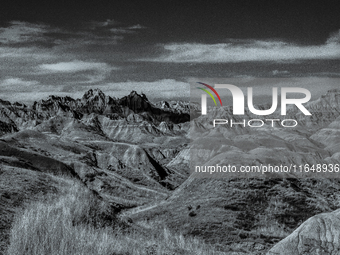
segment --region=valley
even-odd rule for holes
[[[340,90],[330,90],[322,97],[305,105],[312,115],[306,117],[293,108],[288,109],[286,119],[297,119],[299,125],[295,128],[284,128],[267,122],[261,128],[221,125],[213,126],[213,119],[232,119],[239,122],[228,106],[208,109],[208,115],[201,116],[196,106],[187,102],[173,101],[150,102],[145,95],[134,92],[120,99],[106,95],[98,89],[91,89],[80,99],[52,96],[34,103],[32,106],[0,100],[0,248],[0,255],[9,246],[10,229],[18,211],[37,201],[43,201],[46,197],[64,193],[76,182],[99,200],[105,202],[125,227],[142,231],[151,231],[165,226],[175,233],[180,233],[187,237],[197,237],[213,247],[215,254],[264,254],[290,234],[307,219],[317,214],[334,211],[340,207],[340,182],[335,173],[328,175],[267,174],[263,176],[236,173],[232,175],[218,175],[210,176],[193,172],[193,165],[217,165],[304,164],[340,164],[339,140],[340,136]],[[246,110],[245,120],[254,119],[254,115]]]

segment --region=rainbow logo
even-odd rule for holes
[[[205,86],[210,89],[210,90],[214,92],[214,93],[217,97],[218,98],[221,105],[222,106],[223,106],[222,103],[221,99],[219,95],[213,87],[207,84],[201,82],[197,82],[197,83]],[[215,104],[216,107],[217,105],[216,101],[212,93],[208,91],[209,90],[203,88],[197,87],[197,88],[202,90],[206,92],[213,100]]]

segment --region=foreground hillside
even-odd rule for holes
[[[81,99],[51,96],[30,106],[0,100],[0,231],[0,254],[10,247],[10,254],[23,254],[14,247],[30,247],[30,253],[68,254],[72,253],[105,254],[109,251],[115,254],[156,254],[164,249],[168,252],[159,254],[215,254],[219,251],[229,254],[263,254],[294,231],[302,222],[319,213],[329,212],[339,208],[340,181],[336,178],[321,178],[312,174],[307,178],[298,178],[295,174],[254,176],[217,176],[213,178],[190,172],[189,163],[214,165],[309,164],[325,163],[330,164],[340,163],[338,152],[340,107],[340,91],[330,91],[321,98],[305,106],[312,112],[312,117],[305,118],[294,109],[290,109],[287,117],[298,119],[298,128],[289,128],[264,126],[260,129],[220,127],[213,128],[211,124],[214,117],[232,118],[230,107],[210,109],[210,115],[200,116],[195,107],[183,102],[167,102],[151,103],[146,96],[132,92],[127,96],[120,99],[109,97],[99,90],[88,90]],[[52,221],[47,216],[33,219],[33,215],[45,214],[51,211],[51,217],[61,219],[54,224],[73,229],[59,241],[67,247],[73,246],[68,240],[81,240],[77,233],[83,233],[83,240],[92,239],[118,240],[122,250],[114,250],[113,246],[102,243],[108,250],[98,252],[98,243],[76,251],[66,250],[62,251],[49,247],[35,247],[37,226],[45,221]],[[79,212],[74,211],[72,203],[77,203],[78,198],[88,204]],[[32,232],[22,232],[23,217],[33,220],[26,223]],[[47,244],[53,239],[52,232],[46,232]],[[82,221],[75,224],[74,220],[80,212]],[[95,207],[104,209],[93,214],[89,212]],[[143,245],[131,243],[131,239],[139,239]],[[88,197],[77,197],[80,191]],[[167,246],[163,240],[173,244]],[[248,119],[253,117],[248,113]]]

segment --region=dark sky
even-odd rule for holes
[[[127,24],[141,24],[153,30],[154,34],[159,40],[192,41],[201,42],[219,40],[226,38],[249,38],[262,39],[275,38],[291,40],[307,43],[322,43],[326,40],[330,33],[335,32],[339,29],[340,23],[338,1],[279,1],[275,0],[267,1],[218,0],[214,1],[133,1],[129,0],[123,1],[113,0],[109,1],[22,1],[17,3],[10,1],[2,5],[0,12],[0,18],[2,22],[16,20],[34,22],[42,22],[60,26],[75,27],[81,22],[92,20],[97,21],[111,19]]]
[[[237,77],[261,77],[278,78],[297,77],[309,79],[309,77],[336,78],[340,77],[340,25],[339,10],[337,1],[189,1],[110,1],[8,1],[1,3],[0,18],[0,98],[12,99],[20,97],[24,100],[29,100],[55,93],[63,95],[70,94],[78,96],[90,87],[97,87],[120,96],[132,89],[149,93],[153,97],[171,97],[176,98],[187,94],[187,83],[195,77],[202,79]]]

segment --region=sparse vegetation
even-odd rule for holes
[[[7,251],[7,255],[54,254],[62,255],[93,254],[101,254],[106,255],[121,254],[168,254],[191,254],[195,255],[204,254],[218,254],[211,250],[210,246],[203,244],[200,240],[193,238],[184,238],[184,236],[179,234],[173,234],[165,227],[162,231],[157,228],[152,231],[147,232],[129,227],[115,218],[111,207],[106,203],[97,199],[89,190],[75,183],[68,193],[57,198],[48,197],[42,202],[36,202],[31,204],[24,210],[17,214],[11,230],[10,245]]]

